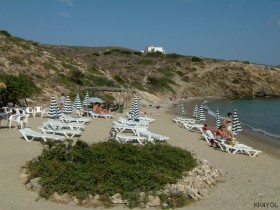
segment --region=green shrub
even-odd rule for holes
[[[164,55],[164,54],[158,51],[156,52],[152,52],[146,53],[146,56],[149,57],[155,57],[153,58],[163,57]]]
[[[95,66],[90,66],[92,67],[88,68],[88,72],[98,75],[103,75],[105,74],[101,71]]]
[[[8,31],[4,30],[0,30],[0,34],[1,34],[7,37],[11,37],[11,35]]]
[[[156,77],[150,76],[147,78],[148,84],[148,88],[149,88],[151,92],[156,92],[158,91],[163,92],[165,90],[174,91],[171,85],[172,84],[177,84],[174,81],[167,77]]]
[[[143,53],[139,51],[133,51],[133,54],[138,55],[142,55]]]
[[[108,50],[107,50],[102,54],[107,55],[112,54],[112,51]]]
[[[43,65],[45,68],[49,70],[50,69],[58,71],[58,68],[51,63],[47,62],[44,62]]]
[[[16,64],[23,65],[24,65],[24,63],[22,59],[23,58],[21,58],[17,56],[13,56],[9,58],[10,61]]]
[[[194,56],[193,56],[191,60],[193,62],[201,62],[202,60],[202,58]]]
[[[105,51],[104,54],[105,55],[116,53],[116,54],[129,55],[133,53],[131,50],[121,49],[117,48],[113,48],[115,49],[107,50]]]
[[[113,77],[119,84],[124,85],[126,86],[126,82],[122,77],[118,75],[114,75]]]
[[[184,73],[181,71],[176,71],[177,74],[182,77],[183,75],[184,77]]]
[[[173,77],[174,75],[174,71],[171,67],[167,66],[168,67],[159,68],[158,71],[164,75],[166,77]]]
[[[72,81],[79,85],[83,85],[84,76],[83,72],[78,69],[71,69],[70,72],[70,77],[71,81]]]
[[[166,54],[166,57],[169,58],[177,59],[178,58],[185,57],[182,55],[174,53],[170,53],[172,54]]]
[[[185,82],[190,82],[190,77],[186,75],[187,76],[182,77],[181,80]]]
[[[100,54],[98,53],[92,53],[93,56],[100,56]]]
[[[235,79],[231,82],[234,84],[239,84],[240,82],[240,80],[239,79]]]
[[[44,149],[40,156],[27,163],[27,168],[30,175],[30,179],[40,177],[40,183],[42,187],[40,196],[48,198],[55,192],[62,194],[67,193],[80,199],[86,199],[90,193],[92,195],[100,194],[104,201],[108,201],[110,196],[116,193],[120,193],[124,199],[128,200],[130,207],[136,207],[139,203],[139,193],[144,192],[148,194],[152,194],[157,191],[164,188],[165,185],[175,183],[182,177],[183,173],[190,170],[196,166],[196,162],[189,152],[182,149],[165,144],[146,144],[143,146],[137,146],[129,144],[121,144],[113,142],[104,142],[90,145],[82,141],[78,140],[76,145],[60,143],[54,145],[52,142],[48,143],[50,149]],[[180,196],[174,195],[174,206],[181,206],[184,202]]]
[[[138,64],[143,65],[152,65],[153,64],[153,60],[152,59],[148,59],[142,58],[144,59],[140,59],[138,62]]]
[[[17,103],[21,99],[29,98],[41,92],[41,89],[38,87],[36,85],[28,76],[24,75],[16,76],[11,75],[7,75],[3,74],[5,75],[0,75],[0,81],[4,82],[6,85],[6,89],[1,89],[0,92],[1,97],[3,102],[6,103],[10,102]]]
[[[96,75],[92,75],[87,78],[87,82],[86,85],[93,86],[98,86],[115,87],[119,87],[119,85],[113,80],[106,78],[108,77]]]

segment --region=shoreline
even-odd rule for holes
[[[272,137],[257,132],[246,128],[240,133],[239,132],[237,137],[240,142],[252,147],[255,149],[260,150],[270,155],[275,158],[280,159],[280,142],[276,139]],[[171,112],[175,115],[177,114],[178,110],[177,106],[182,102],[185,106],[186,116],[192,118],[192,114],[194,106],[197,104],[197,105],[202,104],[202,102],[209,99],[210,100],[214,98],[212,97],[208,97],[210,98],[205,97],[207,98],[192,98],[184,100],[178,101],[176,103],[176,107],[172,108],[171,107]],[[214,127],[215,119],[215,118],[207,113],[206,114],[206,122],[210,127]]]

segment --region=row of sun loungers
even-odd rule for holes
[[[149,123],[153,122],[155,120],[154,119],[146,117],[142,117],[137,120],[137,121],[126,118],[120,117],[118,120],[113,122],[112,127],[113,130],[115,134],[114,136],[117,141],[121,143],[132,142],[136,142],[140,144],[143,144],[148,141],[149,142],[153,142],[157,141],[164,142],[170,138],[168,137],[160,134],[154,133],[148,130]]]
[[[66,139],[64,138],[72,138],[75,136],[80,136],[82,131],[85,129],[85,123],[89,123],[90,122],[90,118],[82,117],[71,117],[66,115],[66,116],[62,115],[59,119],[62,121],[49,119],[48,121],[44,122],[42,126],[38,127],[42,132],[42,133],[35,131],[30,128],[23,128],[19,130],[23,137],[27,142],[31,142],[35,139],[40,139],[46,142],[47,140],[62,141]]]
[[[253,149],[253,148],[235,141],[235,145],[231,145],[227,143],[226,139],[221,139],[216,137],[210,130],[206,130],[205,132],[201,131],[204,126],[205,125],[197,124],[195,119],[187,118],[182,118],[178,117],[172,120],[178,125],[178,126],[183,127],[190,131],[197,131],[201,133],[201,134],[204,138],[209,144],[213,141],[219,149],[226,152],[230,154],[233,154],[240,153],[248,155],[251,157],[255,157],[262,153],[262,151]]]

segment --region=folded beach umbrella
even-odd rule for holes
[[[216,112],[215,123],[215,127],[218,128],[221,124],[221,122],[219,112],[219,108],[217,108]]]
[[[131,108],[130,115],[132,120],[136,120],[139,119],[140,112],[141,106],[140,101],[140,97],[138,96],[136,96],[133,101]]]
[[[54,96],[52,96],[50,105],[48,113],[48,117],[52,118],[56,118],[60,116],[60,111],[56,100]]]
[[[193,117],[197,119],[199,119],[199,112],[198,105],[195,105],[193,113]]]
[[[184,108],[184,104],[182,102],[179,106],[178,114],[181,115],[186,115],[186,113]]]
[[[74,109],[78,110],[83,108],[82,105],[79,94],[77,94],[74,101],[73,106]]]
[[[197,120],[202,121],[206,121],[205,115],[203,107],[203,105],[200,105],[199,112],[198,116],[199,114],[199,119]]]
[[[236,109],[235,108],[233,115],[233,120],[232,131],[236,133],[239,132],[243,131],[242,130],[242,128],[238,118]]]
[[[62,108],[62,113],[69,114],[73,113],[72,112],[72,106],[71,101],[69,95],[67,95],[66,98],[63,109]]]
[[[83,106],[88,107],[90,103],[89,99],[89,95],[87,91],[85,97],[83,101]]]

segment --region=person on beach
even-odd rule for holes
[[[224,120],[223,122],[226,127],[227,131],[232,131],[232,120],[233,116],[231,112],[230,111],[227,115],[227,116]]]
[[[220,125],[217,130],[216,132],[216,136],[218,136],[222,139],[226,139],[230,138],[231,140],[232,136],[232,133],[229,131],[225,129],[223,125]]]
[[[64,106],[65,101],[65,97],[63,92],[59,98],[60,111],[61,110],[62,110]]]
[[[95,103],[93,106],[92,112],[93,111],[95,113],[101,113],[100,110],[100,105],[102,104],[98,103]]]

